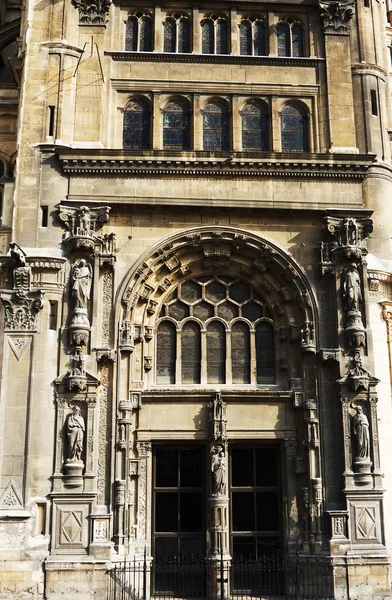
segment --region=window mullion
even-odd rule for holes
[[[182,330],[178,329],[176,329],[176,353],[175,376],[175,381],[177,384],[182,383],[182,368],[181,370],[182,362],[182,342],[181,338],[182,334]]]
[[[250,383],[255,386],[257,382],[257,372],[256,349],[256,343],[255,330],[251,328],[250,333]]]
[[[232,382],[232,370],[231,347],[231,330],[226,330],[226,346],[225,369],[225,380],[226,384],[231,384]]]
[[[201,384],[206,384],[207,382],[207,334],[206,329],[202,329],[201,332]]]
[[[137,47],[136,49],[139,53],[140,49],[141,31],[141,19],[138,18],[137,21],[137,37],[136,35],[137,43]]]

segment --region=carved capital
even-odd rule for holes
[[[107,21],[106,17],[110,7],[111,0],[72,0],[72,4],[79,10],[79,23],[85,25],[104,25]]]
[[[319,3],[322,27],[325,34],[349,34],[348,24],[352,18],[354,13],[354,2],[347,2],[331,1],[327,2],[321,1]]]
[[[81,206],[76,206],[60,205],[58,215],[60,220],[67,230],[64,239],[64,243],[72,249],[85,249],[93,251],[97,242],[103,249],[111,250],[115,242],[113,237],[104,236],[100,238],[95,237],[97,233],[109,219],[110,206],[98,206],[90,207],[85,205]],[[98,3],[94,4],[90,5],[96,7]]]
[[[322,260],[325,262],[333,262],[334,258],[337,256],[346,260],[353,260],[362,261],[362,257],[367,254],[364,242],[373,230],[373,221],[368,217],[345,217],[329,215],[324,218],[324,228],[329,233],[330,243],[322,245]],[[334,5],[339,3],[330,3]]]
[[[4,307],[5,316],[4,325],[5,331],[37,331],[37,314],[43,307],[43,294],[41,291],[29,293],[21,289],[11,294],[3,294],[1,297]]]

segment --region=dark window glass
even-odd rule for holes
[[[269,383],[274,381],[275,374],[274,361],[274,331],[272,325],[266,322],[260,322],[256,328],[256,351],[257,373],[257,383]]]
[[[233,531],[255,531],[255,519],[254,492],[232,492],[232,509]]]
[[[225,383],[225,362],[226,356],[225,329],[222,323],[217,321],[214,321],[209,324],[207,331],[207,379],[208,383]]]
[[[172,101],[167,104],[164,110],[163,117],[163,143],[164,149],[175,150],[186,150],[190,148],[190,119],[189,108],[184,102],[178,101]]]
[[[252,29],[250,21],[242,21],[240,25],[240,55],[252,55]]]
[[[175,448],[157,448],[156,453],[156,487],[177,487],[178,483],[178,450]]]
[[[197,323],[189,322],[184,325],[181,338],[182,344],[181,362],[182,370],[182,383],[188,384],[193,383],[200,383],[201,348],[200,328]]]
[[[254,54],[258,56],[266,56],[266,29],[265,24],[257,20],[254,24]]]
[[[233,559],[245,558],[251,560],[256,560],[256,536],[249,536],[245,537],[239,536],[233,538]],[[234,589],[242,589],[244,585],[242,573],[237,574],[234,566],[233,572],[234,578],[233,584]],[[236,579],[241,580],[237,582]],[[247,588],[249,585],[247,582]]]
[[[142,100],[132,100],[127,106],[124,112],[123,129],[123,147],[126,149],[136,150],[149,148],[150,144],[150,113],[148,104]]]
[[[137,49],[138,22],[138,19],[135,17],[131,17],[127,19],[126,27],[125,50],[128,51],[136,51]]]
[[[180,19],[177,24],[178,40],[178,53],[190,53],[190,25],[188,19]]]
[[[202,452],[200,448],[186,448],[180,450],[180,487],[202,487],[202,471],[203,467]]]
[[[300,57],[304,56],[303,47],[303,28],[299,25],[293,25],[291,30],[292,38],[292,57]]]
[[[262,105],[251,103],[247,104],[242,112],[242,144],[243,150],[260,151],[264,151],[268,150],[269,143],[268,140],[268,114],[266,109]]]
[[[204,150],[211,151],[227,151],[229,148],[229,116],[226,106],[218,102],[210,102],[204,110],[203,119],[203,140]]]
[[[282,23],[277,26],[278,53],[278,56],[287,57],[291,55],[290,48],[290,34],[289,25],[285,23]]]
[[[277,477],[278,471],[278,456],[276,450],[273,448],[257,448],[255,451],[256,475],[256,486],[278,486],[278,481]]]
[[[214,54],[214,22],[210,19],[206,19],[201,23],[202,31],[202,54]]]
[[[228,50],[227,27],[226,21],[222,20],[218,20],[216,23],[216,54],[227,54]]]
[[[282,151],[289,152],[308,152],[308,138],[307,117],[305,113],[301,108],[290,105],[284,108],[281,115]]]
[[[164,52],[176,52],[176,22],[172,19],[166,19],[164,23]]]
[[[261,532],[269,531],[271,532],[275,532],[279,530],[279,500],[277,491],[264,491],[256,494],[257,520],[257,530]]]
[[[232,328],[231,341],[232,363],[232,382],[235,384],[239,383],[250,384],[250,338],[248,325],[241,322],[236,322]]]
[[[252,448],[233,448],[231,460],[232,472],[232,486],[235,487],[254,486],[254,454]]]
[[[177,492],[156,492],[156,504],[155,527],[155,532],[177,532],[178,524]]]
[[[165,321],[160,323],[157,334],[157,383],[166,383],[170,384],[175,383],[175,371],[176,349],[176,330],[174,324],[167,321]]]
[[[152,20],[148,17],[144,17],[140,23],[140,51],[152,51]]]
[[[202,496],[200,492],[196,492],[194,493],[180,493],[180,532],[202,532]]]

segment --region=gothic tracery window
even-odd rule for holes
[[[148,149],[150,145],[150,109],[146,100],[139,98],[135,99],[132,99],[127,105],[124,111],[123,126],[123,145],[124,149],[135,150],[139,150]]]
[[[248,102],[241,113],[242,119],[242,149],[249,151],[266,151],[269,149],[268,130],[268,110],[265,104],[258,102]]]
[[[285,57],[300,57],[304,56],[303,32],[303,28],[301,24],[295,21],[287,20],[289,21],[280,22],[277,26],[278,56]]]
[[[163,112],[163,145],[164,149],[175,150],[189,150],[190,146],[190,114],[189,107],[183,100],[173,100],[166,105]]]
[[[125,50],[128,51],[135,51],[148,52],[153,50],[153,24],[151,16],[142,12],[138,12],[128,18],[126,25]]]
[[[202,54],[228,54],[228,24],[225,18],[217,15],[212,15],[207,17],[201,22],[202,34]]]
[[[213,101],[207,105],[203,112],[203,148],[207,151],[229,151],[229,113],[227,105],[225,103],[218,101]]]
[[[261,19],[255,18],[246,18],[240,24],[240,55],[249,55],[262,56],[266,55],[266,28],[264,23]]]
[[[282,151],[285,152],[305,152],[309,151],[308,132],[308,118],[303,108],[293,105],[288,105],[281,111],[281,129]]]
[[[270,318],[268,308],[252,286],[230,278],[210,275],[196,278],[181,284],[163,305],[157,330],[157,374],[156,379],[158,384],[233,384],[238,385],[275,383],[275,373],[274,327]]]
[[[173,14],[164,20],[164,52],[173,53],[190,53],[190,24],[188,18],[181,14]]]

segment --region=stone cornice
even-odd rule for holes
[[[187,54],[155,52],[128,52],[120,50],[121,51],[105,51],[105,55],[110,56],[114,61],[131,62],[175,62],[186,63],[209,64],[227,64],[250,65],[282,66],[291,67],[316,67],[325,62],[325,59],[314,57],[291,57],[224,55],[218,54],[214,55],[191,53]]]
[[[167,176],[174,177],[219,177],[232,178],[241,177],[264,178],[277,177],[282,178],[339,179],[361,181],[365,178],[373,158],[368,155],[310,154],[258,153],[252,154],[239,152],[231,154],[225,153],[194,152],[169,154],[163,151],[129,152],[118,150],[89,150],[56,148],[62,168],[65,174],[88,176],[87,175],[157,177]]]

